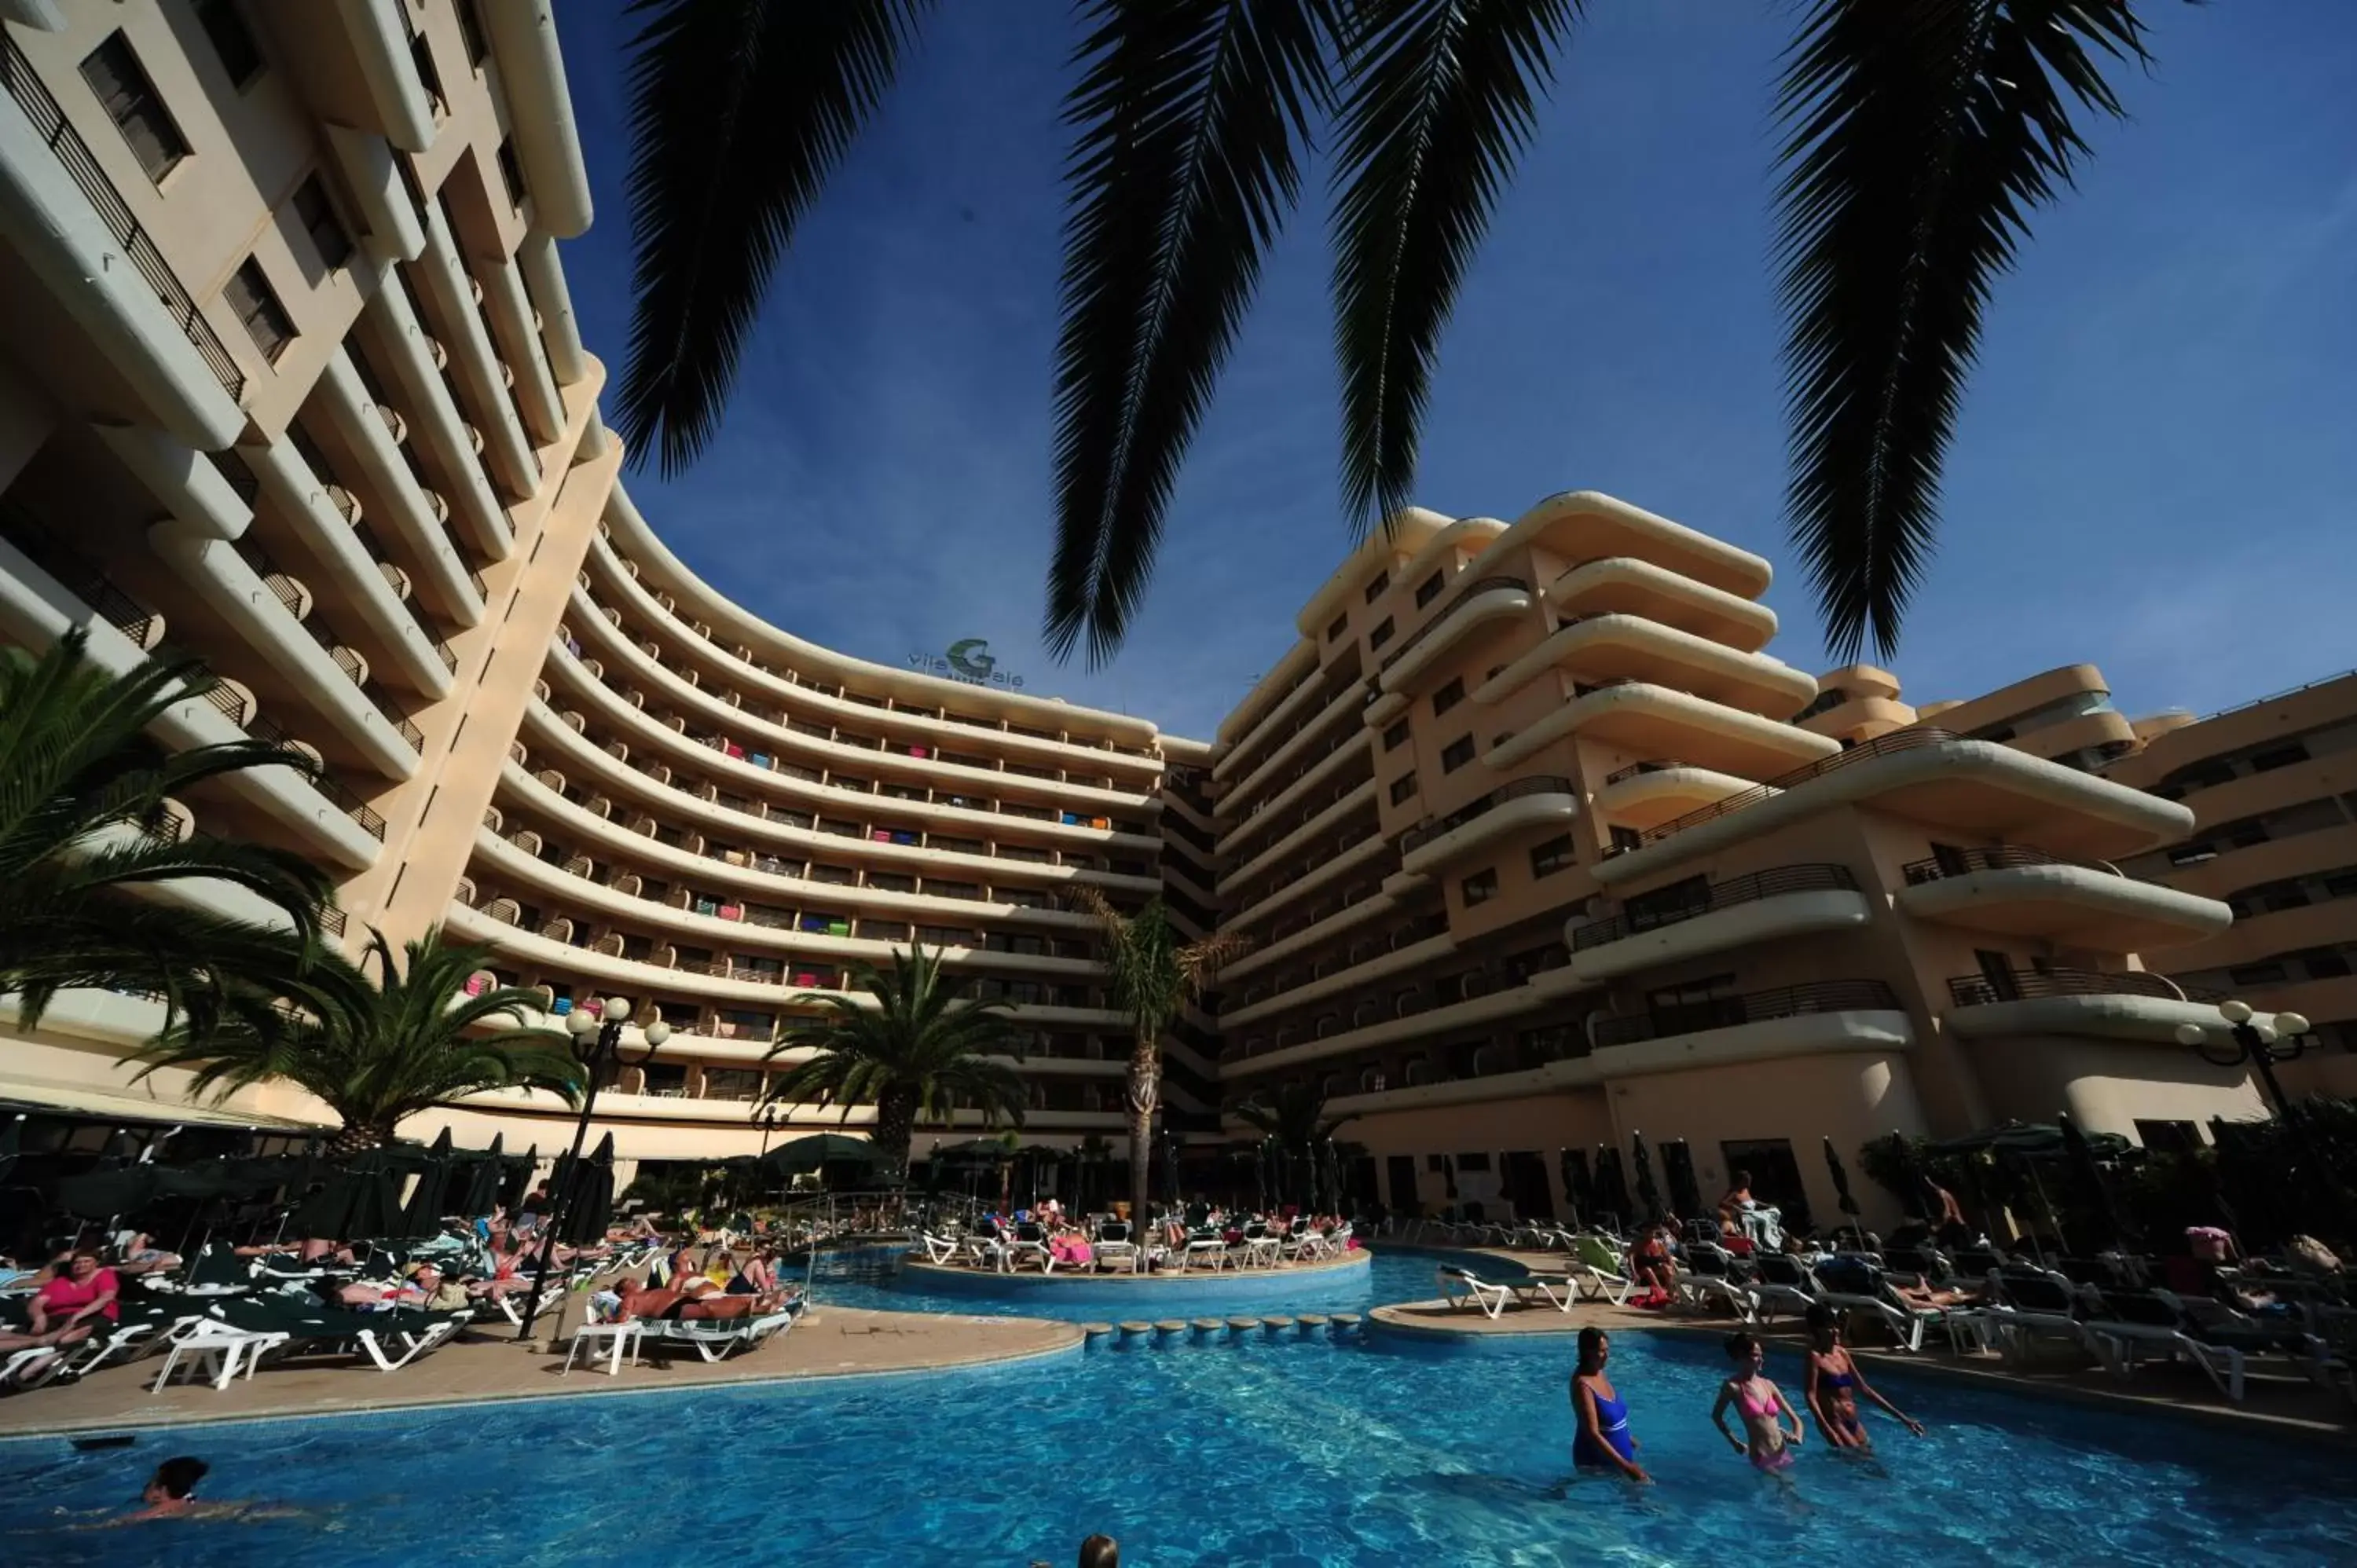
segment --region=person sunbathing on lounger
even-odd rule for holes
[[[626,1281],[616,1288],[619,1302],[615,1320],[674,1321],[730,1320],[765,1316],[784,1305],[782,1295],[729,1295],[723,1293],[692,1295],[676,1289],[650,1289]]]
[[[29,1332],[0,1332],[0,1351],[69,1345],[87,1339],[102,1327],[119,1320],[119,1282],[113,1271],[102,1265],[95,1251],[85,1249],[73,1253],[65,1272],[45,1282],[28,1302]]]
[[[1932,1286],[1927,1276],[1918,1273],[1911,1283],[1890,1280],[1891,1288],[1909,1306],[1920,1309],[1944,1308],[1969,1304],[1973,1298],[1968,1292],[1954,1289]]]

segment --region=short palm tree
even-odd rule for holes
[[[238,741],[170,753],[146,732],[167,710],[211,688],[212,678],[194,663],[151,660],[120,677],[92,662],[78,629],[37,658],[17,648],[0,650],[0,993],[15,995],[23,1026],[34,1024],[59,990],[82,986],[162,994],[176,1020],[190,1010],[210,1017],[236,983],[272,984],[297,969],[332,884],[319,869],[291,853],[199,835],[177,841],[151,831],[170,799],[209,780],[266,765],[312,772],[309,759],[260,742]],[[242,887],[285,911],[295,930],[289,932],[138,895],[165,884],[204,878]]]
[[[1018,1075],[995,1057],[1022,1057],[1023,1036],[1000,1003],[961,1000],[941,974],[939,949],[930,953],[920,944],[905,954],[895,950],[889,968],[855,963],[849,976],[863,996],[831,993],[817,997],[823,1013],[784,1022],[769,1057],[804,1047],[815,1053],[774,1078],[766,1102],[841,1106],[845,1121],[856,1105],[873,1104],[877,1114],[873,1138],[886,1181],[896,1184],[905,1176],[913,1128],[919,1117],[946,1119],[954,1109],[975,1109],[989,1126],[1004,1116],[1021,1124],[1026,1086]]]
[[[360,964],[322,949],[301,981],[281,993],[248,987],[227,1015],[208,1030],[186,1026],[168,1031],[137,1055],[143,1077],[167,1067],[194,1069],[191,1094],[226,1093],[266,1080],[290,1081],[327,1104],[343,1123],[329,1150],[343,1155],[390,1144],[404,1119],[470,1093],[519,1087],[550,1091],[568,1105],[579,1103],[583,1072],[560,1033],[523,1026],[525,1016],[544,1004],[539,992],[499,985],[468,995],[468,983],[490,958],[487,948],[445,944],[437,928],[404,945],[405,968],[381,932],[373,931]]]
[[[1272,1091],[1261,1090],[1228,1109],[1287,1152],[1303,1153],[1331,1138],[1335,1132],[1355,1118],[1355,1113],[1328,1120],[1325,1097],[1310,1085],[1291,1081]]]
[[[1149,901],[1134,916],[1123,916],[1093,888],[1082,886],[1074,890],[1074,902],[1097,919],[1104,938],[1111,988],[1116,1005],[1132,1022],[1133,1040],[1126,1091],[1132,1213],[1142,1223],[1147,1212],[1153,1116],[1159,1102],[1161,1037],[1188,1005],[1198,999],[1221,967],[1246,950],[1250,944],[1242,937],[1217,933],[1189,941],[1183,939],[1160,898]]]
[[[1092,664],[1115,651],[1144,595],[1183,458],[1254,295],[1263,260],[1300,199],[1301,166],[1321,133],[1334,150],[1330,220],[1345,502],[1359,531],[1408,501],[1437,347],[1501,189],[1511,177],[1584,0],[1084,0],[1075,81],[1063,109],[1071,134],[1054,446],[1059,529],[1044,633],[1060,657],[1084,642]],[[1810,0],[1785,66],[1781,258],[1792,456],[1787,513],[1840,656],[1869,635],[1889,652],[1936,527],[1938,480],[1991,284],[2009,268],[2029,210],[2050,201],[2087,150],[2072,113],[2119,114],[2102,61],[2147,59],[2132,0]],[[642,21],[631,70],[636,311],[617,419],[630,447],[674,472],[711,440],[773,269],[846,149],[878,107],[931,7],[928,0],[632,0]]]

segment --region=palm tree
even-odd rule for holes
[[[274,765],[313,774],[308,758],[249,739],[170,752],[146,732],[169,709],[212,688],[213,679],[194,662],[151,660],[119,677],[89,660],[82,632],[73,630],[37,658],[19,649],[0,650],[0,993],[15,994],[21,1026],[32,1027],[59,989],[89,987],[158,993],[175,1019],[217,1014],[235,983],[268,984],[298,970],[332,885],[321,870],[292,853],[199,835],[178,839],[156,831],[178,794],[242,770]],[[244,889],[285,912],[292,932],[138,894],[203,878]]]
[[[1215,934],[1186,942],[1159,897],[1146,903],[1135,915],[1125,917],[1092,887],[1076,887],[1073,900],[1098,921],[1104,936],[1113,993],[1120,1010],[1129,1015],[1134,1034],[1126,1092],[1132,1214],[1140,1224],[1146,1217],[1154,1114],[1159,1101],[1162,1036],[1188,1004],[1197,1000],[1220,968],[1249,949],[1248,940],[1232,934]]]
[[[866,998],[833,993],[818,997],[823,1015],[785,1022],[769,1058],[800,1047],[816,1052],[774,1078],[764,1103],[840,1105],[845,1121],[856,1105],[872,1103],[877,1109],[874,1140],[887,1181],[897,1183],[906,1172],[912,1130],[919,1117],[946,1119],[955,1108],[979,1110],[985,1125],[996,1125],[1001,1114],[1021,1125],[1025,1101],[1025,1083],[998,1056],[1022,1057],[1023,1037],[1000,1003],[961,1000],[941,976],[939,949],[929,954],[920,943],[905,955],[896,950],[889,969],[854,963],[849,975]]]
[[[438,928],[404,945],[405,970],[382,932],[374,931],[358,965],[328,949],[315,952],[309,972],[282,993],[244,987],[226,1016],[210,1029],[178,1026],[138,1053],[143,1077],[167,1067],[194,1069],[190,1094],[227,1093],[270,1079],[291,1082],[328,1105],[343,1124],[329,1151],[346,1155],[391,1143],[404,1119],[469,1093],[520,1087],[550,1091],[568,1105],[578,1104],[583,1087],[581,1067],[554,1031],[523,1026],[525,1015],[544,1005],[541,993],[500,985],[469,995],[468,985],[490,959],[489,948],[444,944]]]
[[[1501,188],[1511,178],[1583,0],[1088,0],[1064,119],[1071,128],[1054,444],[1058,522],[1044,634],[1060,658],[1083,643],[1092,665],[1115,652],[1147,585],[1181,462],[1254,293],[1263,259],[1300,199],[1300,164],[1322,131],[1332,145],[1332,288],[1342,410],[1342,495],[1359,532],[1407,503],[1437,346]],[[1781,259],[1792,457],[1787,511],[1795,543],[1813,572],[1835,652],[1892,648],[1936,525],[1938,480],[1991,284],[2010,267],[2029,209],[2049,203],[2087,150],[2072,113],[2120,114],[2101,62],[2147,59],[2132,0],[1813,0],[1784,66]],[[632,0],[642,18],[630,72],[636,307],[617,420],[633,451],[675,472],[711,440],[777,260],[888,90],[931,7],[927,1]]]
[[[1271,1092],[1265,1090],[1230,1107],[1229,1111],[1289,1152],[1305,1152],[1330,1138],[1336,1131],[1356,1118],[1356,1112],[1329,1120],[1325,1117],[1326,1098],[1309,1084],[1290,1081]]]

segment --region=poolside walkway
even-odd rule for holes
[[[2296,1439],[2357,1444],[2357,1412],[2345,1400],[2303,1379],[2253,1372],[2240,1405],[2224,1401],[2202,1374],[2190,1366],[2147,1364],[2126,1380],[2088,1365],[2012,1365],[1995,1353],[1956,1353],[1942,1339],[1917,1354],[1860,1343],[1850,1348],[1867,1367],[1957,1377],[2010,1391],[2021,1391],[2136,1412],[2168,1412]],[[1446,1337],[1563,1335],[1566,1374],[1574,1352],[1568,1337],[1590,1324],[1611,1331],[1633,1329],[1716,1339],[1744,1326],[1731,1319],[1685,1311],[1675,1315],[1583,1302],[1566,1314],[1549,1306],[1512,1308],[1495,1320],[1469,1306],[1453,1308],[1440,1299],[1381,1305],[1367,1315],[1376,1331]],[[1798,1347],[1806,1337],[1799,1320],[1788,1316],[1749,1330],[1773,1346]],[[1493,1249],[1476,1249],[1542,1272],[1563,1267],[1560,1255]]]
[[[0,1437],[177,1424],[234,1418],[281,1417],[554,1395],[581,1396],[703,1386],[928,1370],[1009,1360],[1075,1348],[1084,1340],[1078,1325],[1031,1319],[867,1311],[820,1305],[787,1333],[742,1356],[711,1365],[683,1348],[660,1365],[650,1357],[611,1377],[582,1361],[562,1377],[564,1359],[497,1335],[454,1343],[393,1374],[342,1359],[316,1365],[269,1366],[226,1390],[177,1383],[160,1393],[149,1393],[162,1362],[152,1359],[102,1369],[80,1382],[0,1400]]]

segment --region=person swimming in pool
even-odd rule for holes
[[[1761,1376],[1765,1359],[1764,1346],[1749,1333],[1736,1333],[1726,1341],[1727,1353],[1738,1370],[1721,1384],[1711,1419],[1724,1436],[1762,1473],[1778,1474],[1789,1468],[1804,1436],[1801,1422],[1776,1384]],[[1739,1410],[1745,1435],[1740,1438],[1727,1429],[1724,1417],[1730,1405]]]
[[[1857,1408],[1857,1397],[1861,1394],[1896,1419],[1915,1435],[1922,1435],[1925,1429],[1870,1386],[1843,1344],[1838,1316],[1827,1305],[1819,1303],[1807,1308],[1806,1321],[1813,1346],[1806,1358],[1804,1397],[1828,1443],[1837,1448],[1869,1451],[1873,1445]]]
[[[1615,1471],[1639,1484],[1650,1484],[1650,1477],[1634,1457],[1639,1444],[1629,1429],[1626,1407],[1604,1371],[1609,1353],[1609,1336],[1593,1326],[1580,1329],[1577,1340],[1578,1363],[1570,1381],[1570,1396],[1577,1421],[1573,1461],[1581,1469]]]

